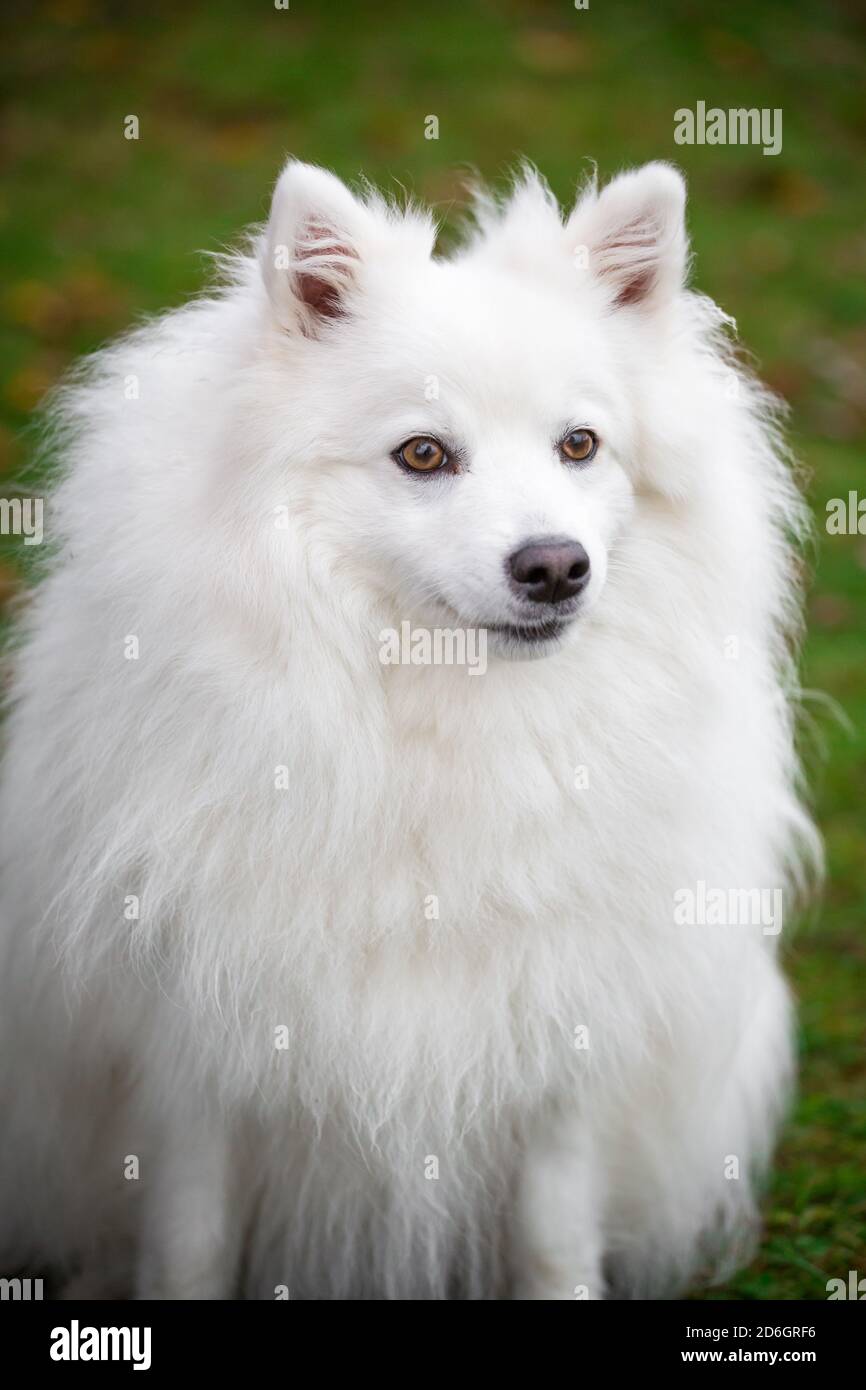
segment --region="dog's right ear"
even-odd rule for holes
[[[673,299],[685,284],[688,250],[685,226],[685,183],[679,171],[664,162],[652,162],[638,169],[618,175],[597,194],[593,183],[575,208],[566,226],[570,239],[588,253],[588,268],[608,293],[612,306],[651,310]]]
[[[372,219],[369,211],[336,176],[321,168],[291,160],[282,171],[274,192],[268,224],[260,246],[261,273],[276,317],[282,328],[315,337],[325,322],[346,314],[357,285],[364,247],[370,233]]]

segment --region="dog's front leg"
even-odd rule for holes
[[[604,1199],[603,1182],[588,1128],[573,1114],[550,1113],[539,1119],[531,1135],[518,1184],[513,1252],[514,1298],[540,1300],[603,1299],[604,1293],[602,1270],[603,1247],[602,1216]]]
[[[232,1297],[237,1272],[240,1225],[230,1200],[231,1179],[228,1142],[224,1129],[201,1116],[188,1115],[182,1120],[175,1114],[163,1137],[163,1143],[153,1162],[154,1172],[141,1174],[147,1183],[139,1242],[136,1296],[141,1299],[194,1300],[218,1300]]]

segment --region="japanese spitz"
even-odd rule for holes
[[[55,400],[53,433],[62,472],[46,516],[53,547],[15,643],[2,792],[2,1236],[7,1267],[57,1270],[71,1295],[177,1298],[596,1298],[668,1295],[743,1258],[755,1223],[755,1184],[769,1157],[792,1071],[791,1004],[776,958],[782,920],[816,845],[799,793],[792,724],[803,508],[779,442],[772,403],[726,348],[727,319],[688,289],[683,179],[656,163],[584,190],[566,218],[539,177],[526,169],[504,203],[482,193],[461,249],[436,257],[432,219],[293,161],[279,178],[267,227],[231,265],[226,288],[139,330],[97,357]]]

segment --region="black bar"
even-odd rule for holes
[[[344,1356],[353,1376],[374,1374],[401,1383],[427,1377],[439,1367],[448,1375],[474,1361],[485,1374],[504,1356],[511,1373],[524,1358],[535,1380],[541,1368],[563,1360],[576,1376],[600,1361],[609,1370],[665,1371],[678,1366],[737,1365],[770,1370],[799,1364],[822,1374],[856,1364],[863,1337],[863,1314],[838,1302],[625,1302],[581,1303],[569,1309],[511,1311],[502,1325],[495,1310],[445,1314],[397,1303],[377,1314],[370,1307],[307,1303],[93,1303],[8,1301],[0,1304],[0,1328],[5,1362],[57,1377],[98,1374],[100,1369],[134,1375],[133,1357],[143,1363],[139,1378],[186,1371],[253,1374],[268,1365],[270,1375],[331,1377]],[[381,1340],[402,1333],[411,1337],[408,1358],[405,1345]],[[85,1359],[95,1349],[106,1359]]]

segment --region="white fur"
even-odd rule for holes
[[[800,609],[793,544],[805,525],[766,397],[730,358],[718,309],[687,290],[682,179],[656,164],[585,192],[565,224],[545,186],[528,170],[504,208],[481,196],[474,230],[452,258],[434,258],[429,218],[349,191],[326,172],[291,162],[278,182],[271,222],[219,292],[139,330],[95,358],[60,395],[55,410],[62,475],[48,513],[56,548],[24,619],[14,663],[2,789],[2,1054],[4,1058],[0,1224],[3,1261],[53,1265],[97,1290],[163,1297],[370,1297],[566,1298],[665,1294],[744,1256],[753,1222],[753,1183],[768,1159],[791,1073],[790,1010],[772,939],[756,927],[675,926],[674,892],[696,885],[796,888],[815,839],[797,796],[790,653]],[[580,539],[593,562],[590,590],[566,637],[524,662],[501,641],[481,678],[455,666],[384,666],[378,658],[383,628],[513,622],[503,560],[522,540],[552,532]],[[463,451],[460,475],[415,479],[389,455],[416,433],[445,435]],[[592,464],[566,468],[553,445],[566,424],[592,426],[603,442]],[[342,314],[319,313],[315,290],[326,286]],[[124,919],[127,896],[140,898],[139,920]]]

